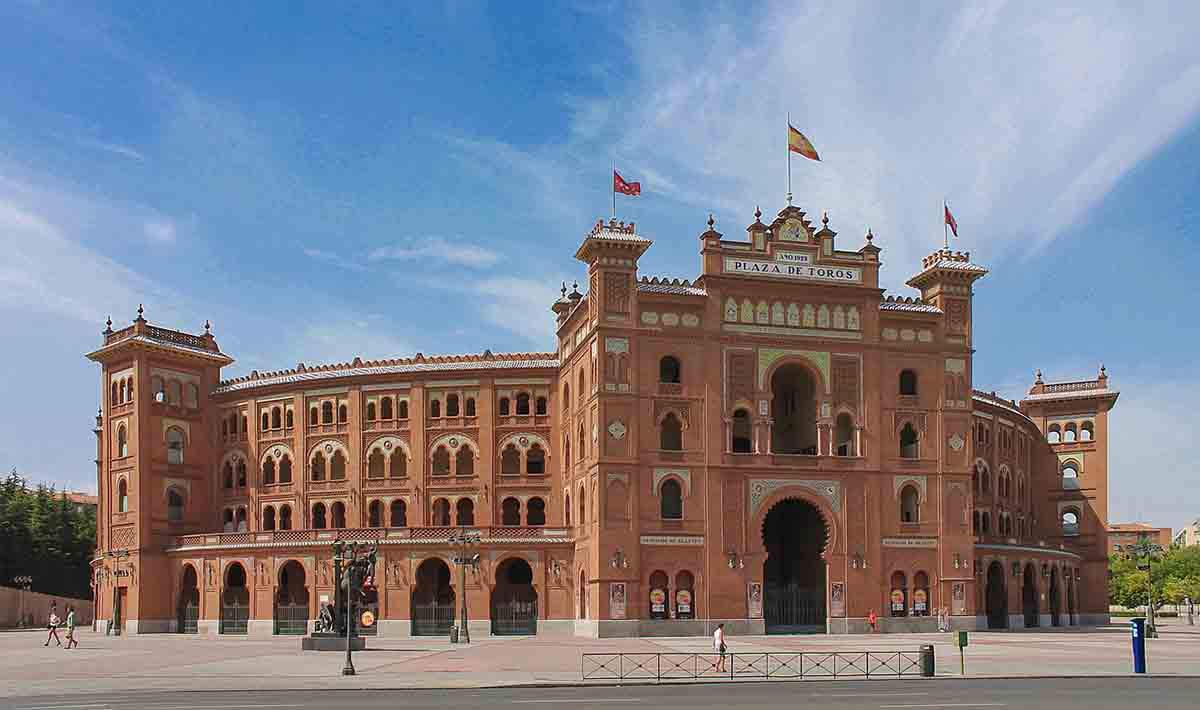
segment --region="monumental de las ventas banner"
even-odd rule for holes
[[[873,610],[883,632],[931,631],[943,607],[958,630],[1106,623],[1107,420],[1117,397],[1102,367],[1093,379],[1051,383],[1035,375],[1025,398],[1013,402],[975,388],[972,305],[977,282],[988,273],[967,254],[942,248],[913,266],[907,295],[888,295],[879,287],[880,247],[870,232],[848,246],[829,226],[790,204],[767,224],[758,212],[743,236],[729,240],[710,226],[698,238],[701,272],[694,280],[642,276],[637,263],[652,243],[630,224],[602,220],[584,235],[574,256],[587,266],[587,281],[546,306],[557,323],[557,342],[550,352],[441,355],[322,364],[221,379],[234,357],[221,351],[208,325],[196,334],[149,323],[140,311],[129,327],[108,327],[90,359],[101,365],[103,400],[96,422],[99,508],[98,551],[93,563],[97,616],[112,633],[305,634],[334,593],[333,545],[338,539],[376,543],[378,555],[366,603],[378,621],[363,631],[385,637],[447,634],[465,597],[472,634],[681,635],[708,633],[721,620],[729,633],[864,633]],[[462,584],[451,535],[464,531],[479,534]]]

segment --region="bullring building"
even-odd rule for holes
[[[116,331],[109,325],[91,359],[101,365],[104,399],[96,424],[99,498],[98,553],[93,562],[98,617],[125,633],[303,634],[333,591],[332,544],[338,539],[375,542],[380,553],[369,603],[379,621],[366,631],[388,637],[447,634],[465,594],[472,633],[607,636],[707,634],[719,619],[734,633],[862,633],[873,610],[885,632],[932,630],[940,608],[959,629],[1084,625],[1106,623],[1107,417],[1117,398],[1102,367],[1095,379],[1053,383],[1037,378],[1019,403],[975,389],[972,304],[976,282],[988,273],[965,253],[938,249],[915,268],[909,295],[886,295],[879,287],[880,249],[870,232],[847,251],[823,217],[818,224],[790,204],[767,224],[757,212],[743,239],[727,239],[710,225],[699,237],[701,272],[693,280],[641,276],[637,263],[652,243],[630,224],[601,220],[585,235],[574,255],[587,266],[587,283],[548,305],[557,323],[557,340],[549,352],[444,355],[310,365],[222,380],[222,369],[234,362],[208,329],[195,335],[137,320]],[[464,529],[479,533],[478,558],[462,586],[449,536]]]

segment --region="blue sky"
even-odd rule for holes
[[[143,301],[150,321],[197,332],[207,317],[223,348],[239,360],[228,372],[414,353],[553,349],[551,303],[560,281],[583,276],[571,254],[593,220],[608,213],[610,165],[643,184],[644,195],[618,204],[656,244],[642,262],[643,274],[695,277],[699,234],[710,211],[726,236],[740,235],[759,204],[768,215],[783,207],[785,114],[815,142],[824,162],[793,164],[795,202],[815,215],[826,208],[843,247],[857,248],[869,224],[884,255],[886,288],[898,294],[924,254],[941,244],[940,202],[948,198],[960,225],[959,247],[992,269],[976,296],[976,386],[1019,397],[1039,366],[1050,379],[1092,378],[1102,361],[1122,395],[1113,417],[1111,516],[1175,526],[1200,515],[1200,480],[1191,457],[1192,413],[1200,388],[1192,362],[1200,334],[1192,309],[1200,289],[1189,265],[1200,220],[1200,48],[1187,33],[1200,23],[1200,7],[1180,2],[1137,9],[1095,2],[1046,8],[1040,3],[527,3],[152,3],[107,5],[17,0],[0,8],[0,241],[8,257],[0,264],[0,392],[14,405],[0,433],[0,463],[62,485],[94,488],[92,418],[100,393],[97,368],[81,356],[97,344],[105,315],[124,325]]]

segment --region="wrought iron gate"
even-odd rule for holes
[[[189,634],[194,634],[198,633],[199,606],[196,604],[185,604],[180,606],[178,613],[178,633]]]
[[[411,635],[416,636],[448,636],[451,628],[454,624],[455,614],[453,602],[440,603],[434,602],[425,604],[414,604],[412,608],[411,623]]]
[[[513,599],[496,602],[491,605],[491,634],[496,635],[535,635],[537,631],[538,606],[536,598],[532,600],[517,600]]]
[[[308,632],[309,610],[307,604],[297,604],[291,605],[275,604],[274,633],[280,635],[304,635]]]
[[[246,634],[248,629],[249,605],[240,601],[235,601],[231,603],[222,603],[220,611],[219,634]]]
[[[826,614],[823,590],[819,589],[803,588],[796,585],[767,585],[764,590],[764,599],[763,614],[767,633],[805,633],[824,632],[826,625]]]

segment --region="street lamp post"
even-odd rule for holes
[[[1152,562],[1155,556],[1162,553],[1164,549],[1161,545],[1150,542],[1149,537],[1139,536],[1138,543],[1128,544],[1122,548],[1125,554],[1136,562],[1139,570],[1147,571],[1147,613],[1146,634],[1147,638],[1158,638],[1155,622],[1153,592]],[[1141,558],[1145,558],[1146,562],[1144,568],[1139,562]]]
[[[33,577],[28,575],[21,575],[13,578],[13,583],[18,589],[19,605],[17,628],[24,628],[25,615],[24,606],[24,600],[25,592],[30,591],[33,581]]]
[[[468,557],[469,548],[478,545],[481,539],[480,533],[462,528],[459,532],[450,536],[449,544],[457,548],[457,553],[454,559],[459,568],[460,576],[459,590],[461,602],[461,612],[459,640],[463,643],[470,643],[468,620],[468,611],[466,585],[466,569],[468,565],[477,568],[479,560],[478,552]]]
[[[113,570],[109,576],[112,583],[113,592],[112,601],[112,612],[109,625],[104,635],[108,635],[110,631],[115,635],[121,635],[121,625],[125,622],[119,615],[119,591],[117,579],[122,576],[120,562],[130,557],[130,550],[126,548],[113,549],[106,552],[106,557],[113,560]]]

